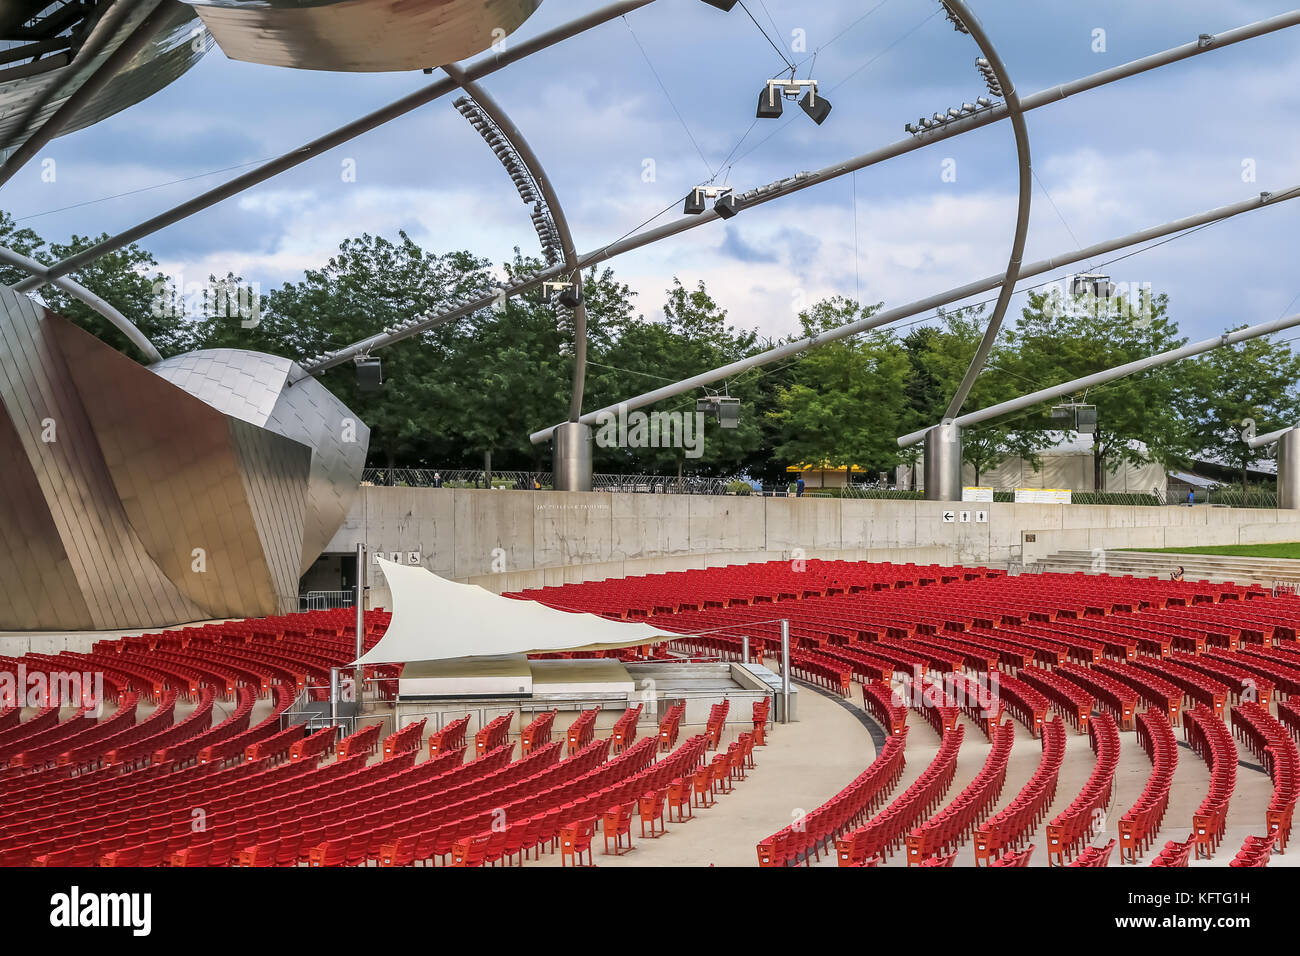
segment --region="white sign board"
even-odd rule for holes
[[[986,511],[978,510],[974,512],[976,523],[988,523],[988,512]]]
[[[990,487],[967,486],[969,487],[963,487],[962,496],[962,502],[983,502],[992,503],[994,500],[994,489]]]
[[[1071,489],[1050,489],[1016,488],[1015,493],[1015,503],[1071,504]]]
[[[959,518],[960,522],[965,523],[969,523],[971,520],[971,511],[964,510],[959,512]]]

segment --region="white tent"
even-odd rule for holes
[[[473,585],[457,584],[420,567],[396,564],[380,558],[379,563],[391,590],[393,606],[392,618],[384,637],[361,658],[360,664],[407,663],[516,654],[617,649],[660,641],[677,636],[640,623],[613,621],[593,614],[562,611],[533,601],[506,598]]]

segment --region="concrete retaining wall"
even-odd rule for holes
[[[1300,512],[1253,509],[1015,504],[955,505],[921,501],[547,492],[365,487],[326,551],[350,553],[359,542],[382,552],[420,552],[421,564],[438,574],[498,591],[733,563],[790,559],[799,548],[806,557],[977,564],[1031,563],[1059,550],[1300,541]],[[988,522],[943,522],[944,512],[987,510]],[[387,606],[388,596],[380,575],[371,573],[371,606]]]

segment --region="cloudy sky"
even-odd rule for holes
[[[602,246],[652,219],[661,224],[679,216],[681,196],[714,177],[742,191],[906,137],[902,124],[984,94],[971,39],[954,32],[932,0],[744,0],[803,76],[814,75],[835,109],[820,128],[795,107],[781,121],[754,121],[757,92],[783,59],[740,5],[728,15],[698,0],[661,0],[484,80],[546,162],[582,251]],[[706,283],[736,323],[776,337],[796,329],[794,303],[836,293],[893,307],[1005,269],[1014,221],[1016,182],[1011,128],[1003,123],[898,158],[617,259],[615,272],[636,291],[641,312],[656,315],[673,278]],[[1027,261],[1300,182],[1300,32],[1293,28],[1036,110],[1028,118],[1037,179]],[[233,271],[268,288],[323,263],[343,238],[365,231],[392,236],[402,228],[431,250],[468,249],[500,263],[516,245],[537,251],[526,209],[487,147],[445,98],[143,241],[168,271],[192,280]],[[43,155],[57,160],[57,181],[45,184],[34,162],[7,185],[0,204],[50,239],[125,228],[234,175],[232,169],[272,157],[430,82],[422,73],[326,74],[241,64],[214,50],[195,69],[158,95],[90,129],[60,138]],[[973,0],[1023,95],[1290,9],[1285,0]],[[1168,292],[1174,317],[1194,338],[1277,317],[1300,306],[1296,232],[1300,203],[1247,214],[1113,265],[1112,278]],[[511,41],[557,25],[597,5],[579,0],[547,0]],[[346,162],[355,162],[356,182],[342,181]]]

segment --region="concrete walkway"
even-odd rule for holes
[[[876,753],[871,735],[854,714],[832,699],[801,686],[799,697],[799,721],[771,728],[767,746],[754,749],[756,765],[731,793],[719,795],[714,807],[695,809],[695,818],[682,823],[669,823],[666,835],[655,839],[641,839],[639,818],[633,817],[632,829],[634,851],[620,856],[603,855],[603,836],[598,831],[593,841],[593,862],[598,866],[757,866],[756,844],[839,792],[873,761]],[[559,852],[528,861],[528,866],[560,866]],[[702,725],[682,728],[681,739],[703,731]],[[744,728],[739,724],[731,726],[726,743],[733,741]]]

